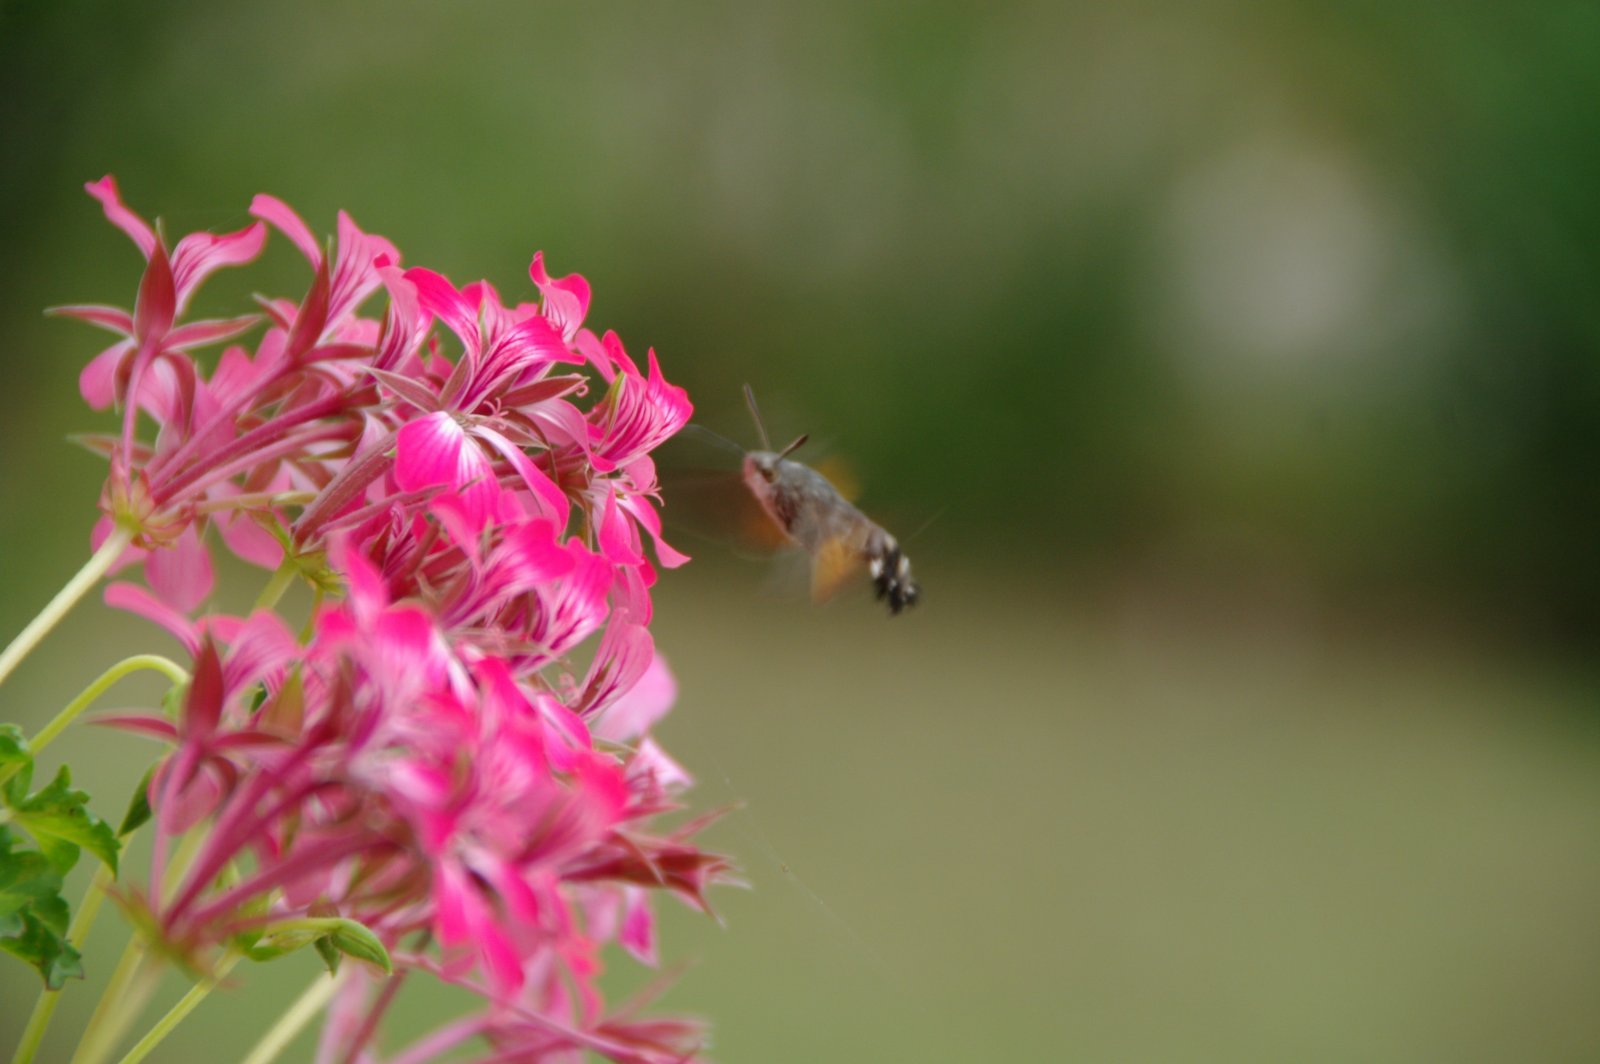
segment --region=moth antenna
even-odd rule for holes
[[[809,438],[808,434],[802,434],[789,444],[777,456],[779,460],[783,459],[792,453],[805,443]]]
[[[743,387],[747,405],[755,424],[762,446],[763,450],[771,451],[771,445],[761,417],[753,391],[747,382]]]

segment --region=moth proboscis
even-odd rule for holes
[[[809,554],[812,568],[812,595],[819,600],[832,595],[863,563],[870,574],[878,598],[886,600],[892,615],[917,602],[921,590],[895,537],[866,516],[839,493],[830,480],[812,468],[788,457],[809,439],[803,434],[780,451],[773,450],[749,384],[743,390],[764,449],[745,453],[742,476],[751,493],[786,537]]]

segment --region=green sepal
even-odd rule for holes
[[[153,763],[143,775],[131,798],[127,809],[121,823],[116,832],[118,838],[123,838],[131,834],[151,819],[152,813],[149,801],[149,789],[157,766]]]
[[[337,975],[343,955],[333,941],[333,936],[323,936],[315,940],[314,947],[327,969],[330,975]]]
[[[382,968],[386,974],[393,974],[392,961],[386,949],[376,935],[362,923],[348,919],[339,919],[337,929],[328,937],[333,948],[339,952]]]

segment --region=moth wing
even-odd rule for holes
[[[812,554],[811,593],[814,602],[821,602],[830,598],[840,590],[854,577],[860,573],[862,566],[862,557],[852,537],[847,535],[837,535],[824,540]]]

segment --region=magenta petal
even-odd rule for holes
[[[660,518],[648,500],[639,495],[629,495],[622,498],[620,505],[629,512],[650,535],[655,544],[657,557],[663,566],[670,569],[679,567],[691,560],[689,556],[674,549],[663,540]]]
[[[107,219],[126,233],[139,248],[142,254],[148,259],[157,243],[156,235],[147,222],[123,205],[115,179],[109,174],[97,182],[85,184],[86,190],[101,203]]]
[[[182,613],[190,613],[209,595],[214,585],[214,575],[209,551],[200,540],[194,526],[190,524],[171,546],[152,551],[146,562],[145,574],[152,590],[160,600]]]
[[[543,315],[559,330],[565,342],[572,343],[587,313],[591,295],[589,283],[580,275],[574,274],[552,279],[545,270],[542,251],[535,253],[529,269],[530,277],[539,289],[543,299]]]
[[[214,515],[213,521],[224,544],[235,557],[260,568],[274,571],[283,561],[283,548],[281,542],[249,514],[241,511],[235,511],[231,513]]]
[[[509,530],[506,535],[505,548],[515,565],[520,582],[531,586],[564,576],[572,571],[575,565],[571,555],[558,544],[556,537],[556,526],[548,520],[537,519],[523,522]]]
[[[125,341],[107,348],[88,363],[80,373],[79,382],[80,393],[90,408],[97,411],[110,408],[116,400],[116,381],[121,361],[135,349],[132,341]]]
[[[197,654],[200,644],[199,634],[192,622],[185,616],[159,600],[146,589],[136,585],[124,583],[114,583],[106,587],[103,598],[107,605],[135,613],[164,627],[182,643],[191,655]]]
[[[396,481],[402,489],[409,491],[438,485],[459,486],[464,451],[470,450],[465,430],[448,412],[438,411],[410,421],[397,433],[397,451],[394,471]]]
[[[618,697],[600,718],[593,730],[596,737],[619,743],[629,742],[644,734],[669,711],[677,696],[677,683],[661,655],[656,653],[642,674],[632,687]]]
[[[480,335],[478,325],[478,305],[470,301],[444,276],[428,269],[415,267],[405,271],[404,277],[415,286],[420,307],[444,322],[460,340],[469,357],[475,357],[480,348]]]
[[[524,482],[540,502],[544,513],[552,517],[559,528],[565,528],[570,514],[570,505],[563,491],[551,478],[535,465],[524,452],[498,433],[481,428],[476,435],[494,448],[510,462]]]
[[[45,313],[50,316],[74,318],[123,335],[131,335],[133,326],[131,314],[121,308],[101,305],[68,305],[48,308]]]
[[[321,266],[323,256],[319,243],[309,228],[293,209],[277,198],[266,194],[258,194],[253,198],[249,211],[251,215],[274,226],[293,242],[314,268]]]
[[[252,314],[229,319],[207,320],[187,323],[172,330],[164,346],[172,350],[186,350],[209,345],[232,338],[248,330],[261,320],[261,316]]]
[[[441,945],[448,948],[467,940],[471,933],[471,923],[468,916],[472,890],[470,883],[458,867],[450,862],[437,865],[434,887],[435,913],[434,926]]]
[[[458,492],[442,492],[430,499],[427,505],[428,512],[439,522],[450,542],[461,548],[474,567],[480,563],[482,525],[476,518],[468,504]]]
[[[648,629],[617,617],[606,629],[587,676],[579,708],[586,715],[592,715],[605,708],[618,697],[631,689],[647,669],[654,656],[654,643]]]
[[[615,492],[609,492],[603,509],[598,531],[598,542],[602,552],[606,557],[620,565],[635,566],[644,560],[639,551],[637,537],[631,525],[619,510]]]
[[[408,422],[397,434],[395,479],[402,489],[409,491],[442,485],[453,488],[461,495],[465,511],[480,529],[494,511],[496,498],[500,492],[491,464],[476,444],[471,441],[462,425],[447,412],[440,411]]]
[[[174,249],[172,265],[180,307],[186,304],[189,298],[210,274],[221,268],[239,265],[252,261],[262,250],[266,237],[266,226],[257,222],[235,232],[221,235],[199,232],[184,237]]]
[[[619,937],[620,944],[640,962],[653,967],[658,964],[653,918],[648,897],[642,888],[631,886],[624,888],[625,912]]]
[[[225,685],[230,691],[247,688],[266,676],[274,674],[299,655],[300,647],[295,637],[281,617],[269,610],[256,610],[231,638],[224,668]]]

